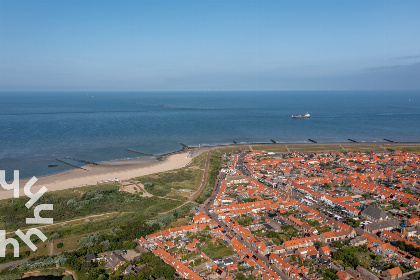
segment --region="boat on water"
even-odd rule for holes
[[[310,114],[308,113],[306,113],[306,114],[302,116],[303,115],[298,115],[296,116],[292,115],[293,120],[294,119],[301,118],[305,118],[309,119],[310,118]]]

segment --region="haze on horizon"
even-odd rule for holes
[[[420,1],[386,1],[382,0],[362,1],[311,0],[263,1],[204,1],[188,0],[120,1],[18,0],[12,1],[0,0],[0,91],[113,90],[396,90],[420,90]]]

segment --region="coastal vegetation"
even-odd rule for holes
[[[23,275],[23,273],[10,273],[12,274],[8,274],[0,275],[0,280],[10,280],[21,279],[21,278]]]
[[[136,245],[133,240],[147,235],[163,229],[169,224],[177,220],[177,217],[185,217],[194,205],[192,202],[185,205],[167,213],[150,219],[142,219],[140,216],[124,225],[110,230],[91,234],[80,238],[77,244],[77,250],[70,252],[65,252],[56,257],[38,257],[27,261],[13,269],[9,269],[3,270],[1,275],[8,276],[35,269],[51,267],[57,265],[63,266],[76,272],[78,279],[97,279],[102,273],[106,279],[118,279],[118,274],[112,275],[108,275],[103,267],[99,267],[96,265],[84,263],[84,255],[91,253],[99,253],[122,249],[133,249]],[[160,275],[158,271],[166,271],[165,276],[168,279],[175,272],[168,272],[171,267],[166,265],[158,258],[152,255],[155,262],[147,264],[146,268],[142,269],[142,275],[148,275],[145,279],[152,275]],[[8,261],[14,261],[17,259],[9,259]],[[157,259],[160,262],[156,263]]]
[[[221,168],[222,160],[222,154],[218,151],[212,151],[210,154],[209,165],[207,174],[206,181],[204,188],[197,198],[194,201],[200,204],[204,203],[211,195],[213,191],[214,187],[216,183],[217,177]]]
[[[230,154],[235,153],[241,150],[249,150],[249,146],[247,145],[241,145],[237,146],[228,146],[217,149],[223,153]]]
[[[42,242],[36,236],[32,236],[32,241],[37,244],[38,250],[34,253],[21,242],[20,257],[14,258],[10,247],[6,253],[6,257],[1,259],[0,264],[30,257],[34,258],[48,254],[49,242],[53,240],[58,240],[54,250],[59,253],[65,251],[77,249],[83,245],[78,242],[93,232],[99,236],[103,236],[103,231],[108,231],[119,226],[122,232],[117,241],[110,239],[105,239],[101,249],[131,248],[130,242],[134,239],[165,228],[169,224],[184,216],[196,203],[189,203],[179,208],[182,203],[182,199],[169,199],[174,197],[161,198],[156,196],[144,197],[138,193],[130,193],[122,191],[119,183],[113,183],[45,193],[37,203],[49,203],[54,205],[54,211],[46,211],[42,213],[43,217],[54,219],[54,224],[43,227],[43,233],[49,238],[46,242]],[[194,159],[188,168],[175,170],[154,174],[148,177],[153,185],[163,188],[168,186],[173,189],[192,189],[190,194],[197,189],[201,183],[206,153]],[[25,206],[26,198],[0,200],[0,226],[10,231],[27,227],[25,221],[28,216],[28,212]],[[92,215],[99,215],[93,218]]]
[[[55,268],[57,269],[44,269],[39,272],[43,275],[44,275],[61,276],[65,270],[60,268]]]
[[[51,211],[43,211],[42,216],[48,218],[53,218],[55,223],[92,215],[116,211],[123,212],[131,212],[136,209],[141,209],[145,211],[144,213],[151,216],[166,208],[160,208],[166,203],[159,203],[162,199],[143,197],[139,195],[120,191],[118,182],[113,184],[109,184],[94,186],[83,187],[79,188],[46,193],[38,200],[37,204],[53,204],[55,210]],[[26,222],[26,218],[33,214],[29,212],[25,205],[28,199],[23,197],[16,199],[0,200],[0,227],[10,231],[27,227]]]
[[[146,191],[156,196],[172,198],[176,199],[185,198],[185,196],[179,195],[179,190],[184,190],[188,189],[194,192],[199,186],[204,172],[200,169],[194,168],[189,168],[187,169],[178,169],[171,171],[153,174],[135,178],[133,179],[140,182],[145,186]],[[185,192],[188,196],[189,192]]]

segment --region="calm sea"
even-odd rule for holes
[[[252,142],[268,142],[272,139],[278,142],[308,142],[308,138],[321,142],[348,142],[347,138],[368,142],[381,141],[385,138],[397,141],[420,142],[420,91],[402,92],[307,92],[295,91],[291,92],[86,92],[52,92],[0,93],[0,169],[7,170],[10,176],[12,170],[19,169],[22,177],[38,176],[66,170],[67,166],[55,161],[56,157],[82,166],[81,160],[96,162],[137,157],[137,154],[125,151],[126,148],[154,154],[167,153],[181,148],[179,141],[189,145]],[[291,119],[292,114],[304,114],[311,113],[311,119]],[[47,167],[52,164],[59,164],[55,167]]]
[[[30,276],[32,277],[24,278],[26,280],[60,280],[64,277],[62,276]]]

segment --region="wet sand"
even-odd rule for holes
[[[417,147],[420,143],[374,143],[370,142],[356,143],[351,143],[347,142],[345,143],[247,143],[218,145],[192,146],[190,151],[177,152],[169,155],[164,161],[159,161],[154,157],[146,157],[126,160],[103,162],[98,165],[87,165],[82,167],[88,171],[81,169],[75,169],[51,175],[39,177],[31,191],[34,193],[43,186],[47,187],[48,191],[54,191],[90,185],[96,185],[99,181],[117,178],[120,180],[127,180],[136,177],[170,170],[184,167],[196,156],[209,150],[228,148],[239,148],[250,149],[252,148],[263,149],[284,148],[277,151],[282,152],[289,152],[288,144],[292,150],[303,151],[315,150],[313,151],[327,150],[330,148],[341,151],[346,151],[342,145],[358,150],[359,146],[382,151],[386,148],[392,148],[400,146]],[[13,197],[13,191],[0,188],[0,200]],[[23,187],[28,180],[20,180],[20,189],[21,197],[23,194]]]
[[[191,155],[186,151],[173,154],[169,156],[163,161],[159,161],[153,157],[149,157],[134,159],[117,161],[103,162],[98,165],[86,165],[82,167],[87,170],[79,169],[75,169],[66,171],[51,175],[39,177],[37,181],[31,189],[33,194],[43,186],[47,188],[49,192],[54,191],[90,185],[96,185],[99,181],[117,178],[120,180],[127,180],[136,177],[170,170],[185,167],[192,159],[197,154]],[[13,198],[13,191],[0,188],[0,199]],[[24,196],[23,188],[28,179],[20,181],[20,195]]]

